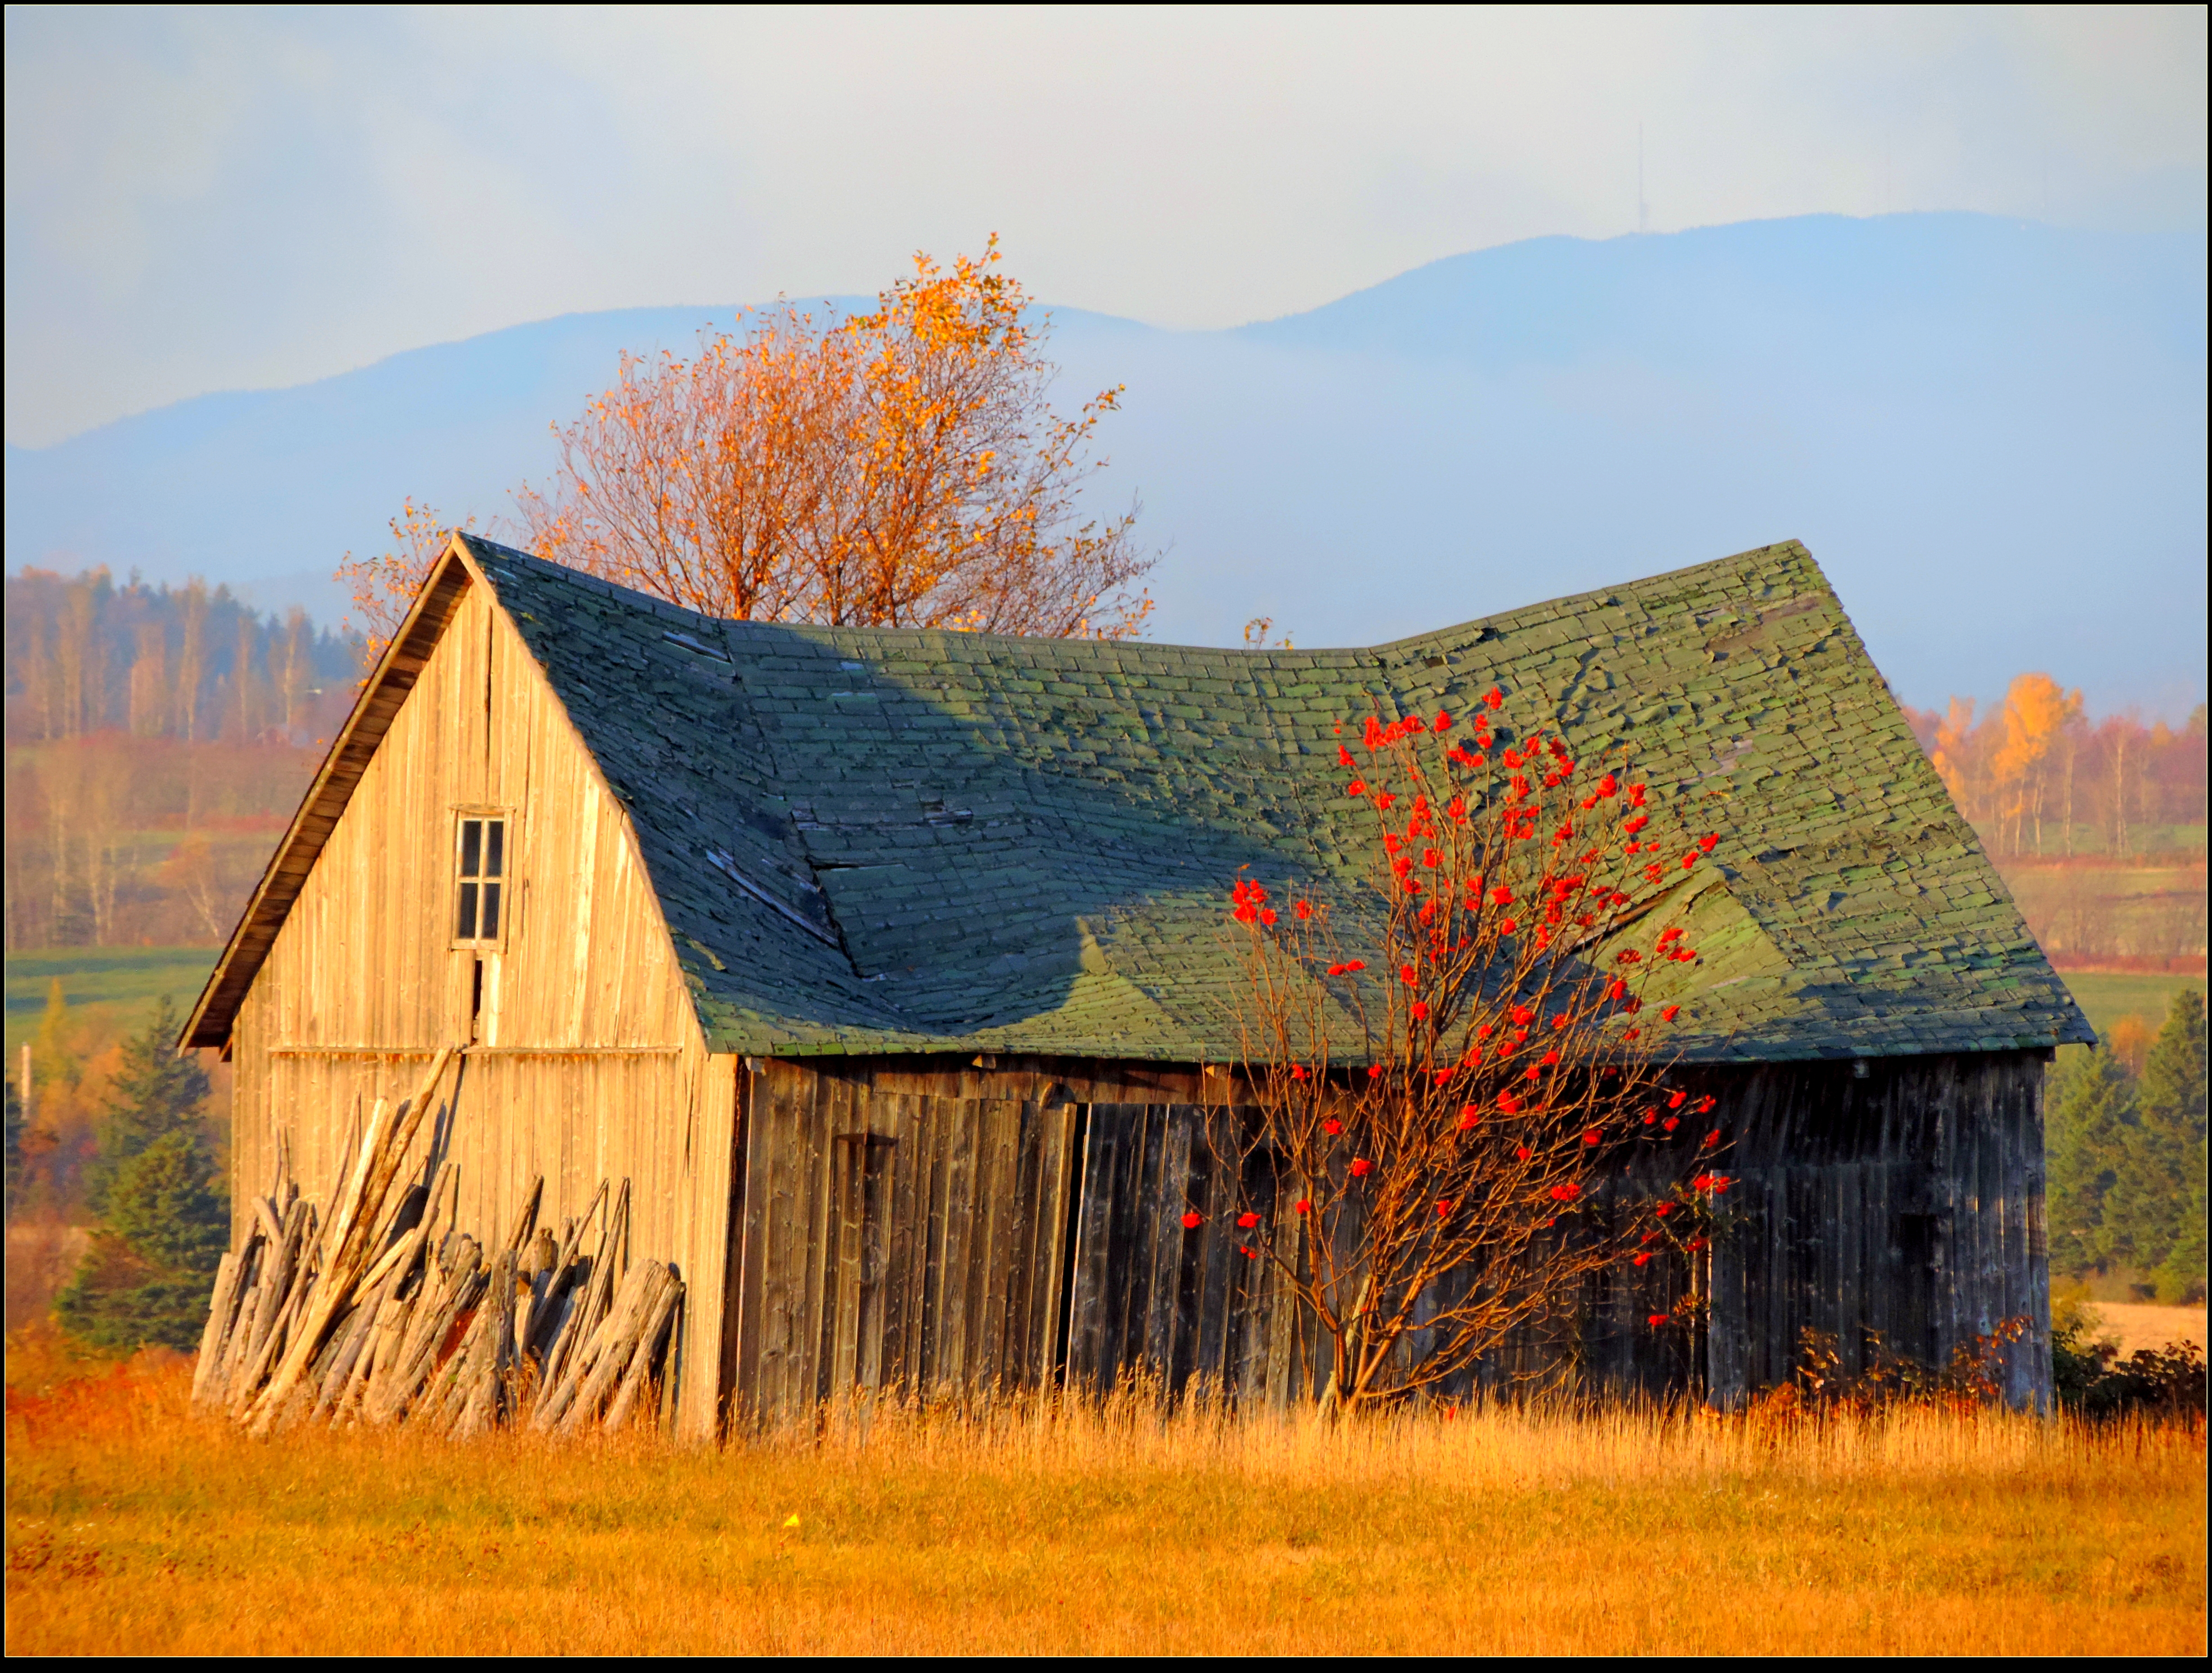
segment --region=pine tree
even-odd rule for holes
[[[2147,1057],[2141,1080],[2140,1107],[2145,1125],[2165,1125],[2197,1139],[2203,1138],[2207,1129],[2207,1090],[2206,1022],[2203,995],[2192,988],[2183,988],[2174,995],[2164,1024]]]
[[[228,1232],[228,1199],[216,1173],[204,1114],[209,1080],[196,1061],[181,1058],[173,1049],[179,1023],[173,1005],[165,997],[143,1030],[127,1038],[100,1119],[97,1154],[88,1171],[92,1205],[104,1218],[75,1277],[57,1300],[55,1313],[65,1328],[95,1346],[123,1352],[152,1341],[186,1349],[197,1341]]]
[[[2188,1160],[2188,1176],[2176,1239],[2154,1277],[2160,1300],[2172,1303],[2203,1299],[2206,1292],[2208,1260],[2206,1217],[2207,1141],[2200,1135]]]
[[[2111,1049],[2100,1044],[2086,1053],[2069,1053],[2054,1080],[2048,1140],[2047,1220],[2051,1262],[2061,1272],[2079,1273],[2103,1263],[2117,1254],[2105,1212],[2106,1201],[2123,1161],[2124,1136],[2136,1122],[2135,1082]]]
[[[2114,1189],[2118,1216],[2131,1234],[2138,1264],[2153,1270],[2161,1299],[2178,1300],[2205,1279],[2204,1175],[2207,1119],[2205,1015],[2201,995],[2185,988],[2176,995],[2146,1061],[2137,1098],[2138,1124],[2128,1141],[2126,1159]]]
[[[228,1208],[194,1135],[179,1129],[158,1138],[116,1171],[109,1189],[107,1223],[99,1228],[76,1276],[57,1300],[55,1312],[65,1329],[97,1347],[124,1353],[151,1342],[188,1350],[197,1343],[205,1318],[214,1276],[228,1241]]]
[[[88,1205],[95,1214],[104,1214],[122,1167],[160,1140],[179,1132],[191,1135],[204,1162],[208,1153],[204,1105],[209,1092],[209,1079],[196,1059],[181,1055],[174,1049],[179,1025],[173,1001],[164,996],[143,1029],[124,1041],[122,1065],[112,1080],[97,1130],[97,1153],[87,1170]]]

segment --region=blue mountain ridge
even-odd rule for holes
[[[1993,695],[2021,667],[2045,667],[2106,709],[2132,703],[2173,715],[2203,697],[2206,630],[2206,237],[2084,233],[1964,214],[1857,219],[1822,216],[1601,240],[1544,238],[1444,259],[1304,313],[1219,332],[1172,332],[1078,310],[1053,309],[1064,406],[1110,383],[1129,387],[1100,434],[1111,463],[1091,490],[1101,511],[1142,496],[1141,529],[1165,551],[1151,580],[1158,638],[1233,644],[1246,617],[1267,614],[1303,644],[1372,642],[1795,536],[1813,547],[1901,697],[1924,704],[1954,691]],[[520,479],[544,480],[558,456],[550,429],[611,382],[619,351],[689,353],[702,327],[729,324],[732,305],[574,314],[396,355],[367,368],[291,389],[211,394],[114,423],[44,449],[7,448],[6,562],[226,581],[270,608],[297,600],[326,620],[343,608],[328,574],[343,551],[377,550],[403,496],[495,520]]]

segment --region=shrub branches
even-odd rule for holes
[[[1642,989],[1660,964],[1697,961],[1680,927],[1655,928],[1676,880],[1698,867],[1719,840],[1674,830],[1645,785],[1583,772],[1559,738],[1506,727],[1494,689],[1472,726],[1456,733],[1450,715],[1365,722],[1366,766],[1340,744],[1346,793],[1372,821],[1371,886],[1340,920],[1323,902],[1295,897],[1279,911],[1259,882],[1240,880],[1231,902],[1249,973],[1240,1014],[1243,1068],[1257,1105],[1249,1122],[1219,1127],[1224,1163],[1280,1182],[1278,1203],[1240,1203],[1240,1254],[1270,1263],[1329,1339],[1333,1367],[1325,1399],[1347,1408],[1402,1397],[1473,1366],[1512,1336],[1554,1317],[1594,1275],[1623,1266],[1675,1294],[1646,1319],[1655,1331],[1686,1326],[1699,1310],[1709,1205],[1729,1183],[1712,1165],[1726,1135],[1700,1126],[1714,1103],[1669,1087],[1654,1031],[1676,1021],[1678,1005],[1646,1015]],[[1637,1147],[1679,1161],[1678,1178],[1595,1212],[1602,1177],[1626,1167]],[[1631,946],[1636,924],[1656,932]]]

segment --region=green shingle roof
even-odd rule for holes
[[[1223,937],[1228,889],[1240,870],[1343,896],[1365,868],[1369,833],[1334,763],[1339,721],[1466,708],[1497,684],[1516,719],[1557,728],[1585,760],[1627,745],[1678,829],[1718,831],[1720,847],[1669,909],[1705,955],[1694,970],[1674,966],[1693,1060],[1769,1060],[2043,1047],[2094,1037],[1929,764],[1810,554],[1793,542],[1370,649],[1261,652],[715,621],[483,541],[471,550],[629,812],[713,1049],[759,1054],[992,1051],[1188,1061],[1231,1057],[1240,964]]]

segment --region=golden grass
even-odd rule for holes
[[[2085,1427],[2016,1417],[1914,1414],[1821,1426],[1659,1414],[1431,1416],[1331,1430],[1299,1420],[1012,1409],[968,1421],[886,1414],[801,1439],[714,1452],[678,1451],[641,1436],[562,1450],[509,1436],[457,1446],[402,1434],[316,1433],[261,1442],[184,1414],[185,1370],[173,1358],[9,1401],[6,1647],[9,1653],[2203,1653],[2206,1639],[2203,1428]]]
[[[2164,1348],[2179,1343],[2193,1343],[2202,1350],[2208,1346],[2207,1312],[2203,1306],[2189,1307],[2145,1304],[2099,1302],[2084,1307],[2092,1338],[2108,1338],[2116,1342],[2123,1356],[2142,1349]]]

